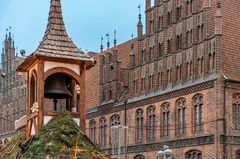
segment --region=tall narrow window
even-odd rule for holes
[[[233,99],[232,110],[232,125],[233,129],[237,129],[240,130],[240,95],[233,95]]]
[[[203,74],[204,64],[203,57],[199,57],[201,58],[198,58],[198,75],[199,75]]]
[[[158,57],[161,57],[163,53],[163,48],[162,43],[159,43],[158,48]]]
[[[172,53],[172,40],[170,38],[167,42],[167,46],[168,54]]]
[[[118,152],[118,142],[117,138],[118,140],[120,133],[119,135],[120,131],[119,128],[113,127],[115,126],[119,126],[120,124],[120,116],[117,114],[113,115],[110,119],[111,127],[111,133],[110,133],[111,135],[110,142],[113,149],[113,154],[117,154]]]
[[[209,69],[210,71],[215,70],[215,52],[211,54],[210,52],[209,56]]]
[[[167,136],[169,135],[170,127],[170,109],[169,111],[170,104],[168,103],[164,103],[161,107],[162,111],[161,109],[162,115],[162,122],[161,126],[162,124],[161,128],[162,127],[161,129],[162,133],[161,132],[162,136]]]
[[[151,76],[150,74],[149,79],[149,90],[153,90],[154,80],[152,79],[154,79],[152,74]]]
[[[144,91],[145,89],[145,78],[141,78],[141,91]]]
[[[187,63],[187,78],[191,78],[192,76],[192,61],[188,62]]]
[[[171,84],[171,69],[168,69],[167,72],[167,84]]]
[[[148,120],[147,119],[148,123],[148,127],[147,132],[148,138],[149,140],[153,140],[155,137],[155,129],[156,131],[155,126],[155,121],[156,123],[155,114],[155,108],[154,106],[150,106],[147,110]]]
[[[181,65],[177,66],[176,70],[177,76],[176,75],[177,82],[179,82],[183,79],[182,78]]]
[[[143,123],[144,125],[143,120],[143,111],[142,109],[138,109],[136,112],[136,141],[138,142],[143,140]]]
[[[194,109],[193,107],[194,111],[194,115],[193,113],[194,119],[194,129],[195,131],[199,131],[203,130],[203,96],[201,95],[196,95],[193,99]]]
[[[163,29],[163,16],[159,16],[158,21],[158,29],[161,30]]]
[[[89,122],[90,130],[90,136],[89,134],[91,141],[94,141],[92,142],[96,143],[96,122],[94,119]]]
[[[158,74],[158,85],[159,87],[163,86],[163,74],[164,73],[160,72]]]
[[[106,147],[106,134],[107,136],[106,131],[107,125],[106,124],[106,120],[103,116],[101,119],[100,117],[100,146],[104,147],[105,145]]]
[[[193,3],[192,5],[192,0],[187,0],[187,11],[186,9],[187,15],[192,13],[192,9],[193,5],[192,7]]]
[[[181,6],[178,6],[176,9],[176,21],[180,21],[181,19]]]
[[[167,15],[167,25],[171,25],[171,12],[168,12]]]
[[[184,99],[179,99],[177,102],[177,114],[176,112],[177,116],[177,133],[180,134],[185,133],[186,131],[186,100]]]

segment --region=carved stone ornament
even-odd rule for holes
[[[39,111],[39,105],[36,101],[34,104],[33,102],[33,105],[31,109],[32,113],[38,113]]]
[[[76,94],[80,94],[80,85],[78,84],[75,85],[75,91],[78,93]]]

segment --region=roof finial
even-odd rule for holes
[[[108,32],[106,35],[108,41],[107,42],[107,49],[111,48],[110,47],[110,43],[109,39],[110,35]]]
[[[131,50],[135,49],[134,48],[134,43],[132,42],[131,46]],[[131,39],[132,40],[134,36],[132,32]]]
[[[103,45],[103,36],[101,36],[101,44],[100,49],[102,53],[104,48]]]
[[[141,6],[140,3],[138,7],[139,11],[139,20],[138,25],[142,25],[141,19],[142,20],[141,10]]]
[[[7,27],[6,32],[6,36],[5,40],[7,41],[8,37],[8,31],[9,29]]]
[[[9,26],[9,35],[8,39],[11,40],[12,39],[11,34],[11,28],[13,27]]]
[[[116,35],[117,33],[115,29],[114,31],[114,47],[116,47],[117,41],[116,37],[117,38],[116,36],[118,35]]]

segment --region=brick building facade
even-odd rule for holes
[[[240,93],[239,54],[238,56],[240,42],[238,38],[240,33],[236,28],[240,27],[239,10],[240,1],[236,0],[227,1],[219,0],[153,0],[146,0],[145,14],[146,18],[146,30],[143,34],[143,27],[140,14],[137,27],[138,33],[137,38],[104,51],[99,55],[94,56],[98,64],[87,75],[87,105],[89,109],[87,113],[87,124],[89,137],[100,146],[103,152],[116,156],[116,140],[119,136],[117,129],[112,129],[111,126],[122,125],[127,125],[127,155],[129,159],[151,159],[156,158],[158,152],[163,145],[169,145],[175,157],[182,159],[231,159],[240,158],[240,109],[239,105]],[[121,152],[124,159],[125,143],[124,132],[121,128],[120,134]]]
[[[24,74],[16,72],[16,67],[23,62],[24,58],[19,56],[18,55],[15,50],[14,41],[13,37],[10,31],[6,36],[6,37],[3,43],[4,45],[2,49],[1,60],[1,65],[0,72],[2,76],[0,78],[0,146],[7,142],[8,138],[12,136],[15,132],[15,120],[17,120],[24,116],[26,112],[25,113],[26,108],[25,104],[26,94],[26,78]]]

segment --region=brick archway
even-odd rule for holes
[[[77,81],[79,85],[81,83],[80,80],[80,75],[79,75],[73,71],[69,69],[61,67],[58,67],[56,68],[51,69],[44,73],[44,81],[51,75],[55,74],[56,73],[62,73],[67,75],[71,77]]]

